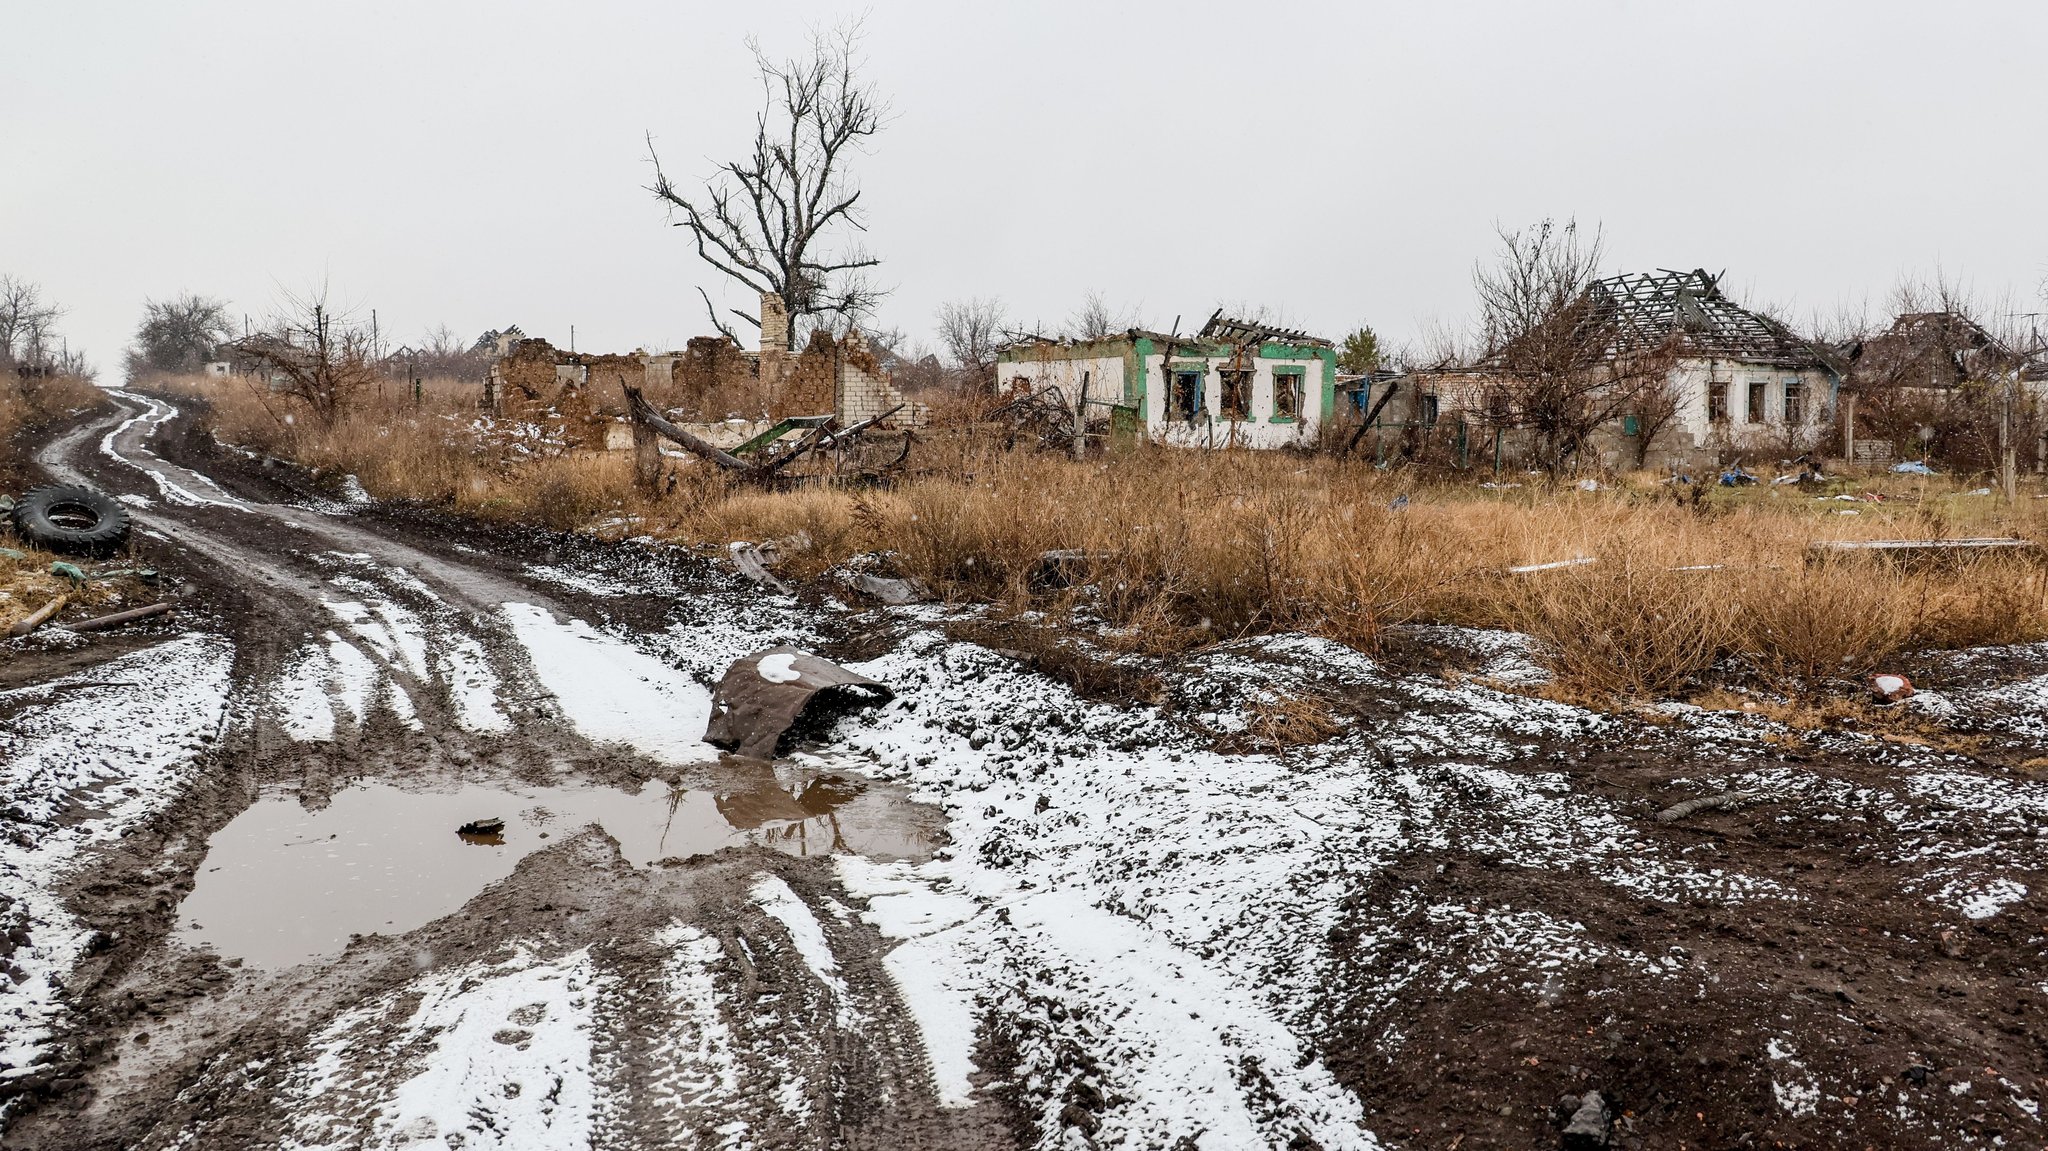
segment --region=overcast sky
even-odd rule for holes
[[[1805,313],[1884,296],[1901,275],[1937,268],[2038,311],[2048,263],[2048,3],[1838,3],[1040,3],[878,3],[866,10],[868,72],[893,104],[893,120],[856,167],[889,298],[879,320],[924,341],[942,300],[995,294],[1021,322],[1058,323],[1090,289],[1137,308],[1148,325],[1197,324],[1218,303],[1252,303],[1327,335],[1368,321],[1396,342],[1471,316],[1470,268],[1493,244],[1493,226],[1568,216],[1604,226],[1613,270],[1708,267],[1746,298]],[[672,176],[700,176],[744,146],[759,99],[747,35],[776,55],[802,51],[807,29],[863,10],[834,4],[30,2],[8,4],[0,85],[0,271],[35,280],[69,311],[61,327],[111,376],[145,299],[193,289],[260,320],[284,293],[318,285],[377,318],[393,344],[444,322],[466,335],[509,324],[588,351],[675,345],[709,329],[694,287],[721,288],[649,194],[644,135],[652,132]]]

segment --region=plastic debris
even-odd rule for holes
[[[1525,574],[1593,564],[1598,561],[1595,557],[1580,556],[1571,559],[1507,568],[1508,574]]]

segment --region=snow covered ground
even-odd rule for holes
[[[65,1010],[64,981],[90,942],[88,933],[65,906],[58,890],[93,847],[118,840],[124,831],[175,799],[227,721],[233,647],[217,637],[194,634],[114,659],[90,671],[0,695],[0,788],[12,834],[0,838],[0,919],[7,927],[6,980],[0,980],[0,1078],[24,1075],[43,1052]]]

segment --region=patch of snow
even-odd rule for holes
[[[2006,906],[2022,901],[2028,893],[2027,887],[2013,880],[2000,878],[1993,880],[1962,900],[1956,907],[1967,917],[1973,919],[1985,919],[1996,915]]]
[[[1810,1081],[1796,1081],[1787,1083],[1774,1078],[1771,1085],[1779,1107],[1794,1118],[1816,1114],[1821,1095],[1818,1086]]]
[[[582,620],[557,621],[548,610],[524,603],[508,603],[501,609],[528,654],[541,684],[556,697],[576,730],[594,741],[624,744],[672,765],[715,761],[718,752],[701,740],[710,717],[710,694],[701,684],[625,642],[597,631]]]
[[[570,569],[556,565],[529,565],[524,569],[527,575],[551,583],[596,596],[611,597],[633,594],[639,590],[635,586],[599,573]]]
[[[498,681],[480,644],[471,637],[463,636],[441,649],[442,670],[448,686],[458,725],[469,732],[494,733],[509,731],[512,725],[498,706]]]
[[[375,690],[381,679],[377,666],[357,648],[330,630],[325,633],[333,669],[330,692],[335,703],[359,723],[367,719]]]
[[[763,911],[783,925],[799,955],[813,975],[832,992],[843,1024],[852,1022],[847,1003],[847,987],[838,972],[838,964],[822,928],[812,911],[779,876],[763,875],[754,885],[750,893],[752,899]]]
[[[768,682],[777,684],[792,682],[801,678],[801,673],[793,669],[794,655],[787,653],[778,653],[763,657],[756,666],[759,676]]]
[[[226,722],[233,649],[223,638],[191,634],[113,660],[91,670],[34,687],[0,693],[0,703],[13,705],[14,717],[0,724],[0,792],[7,796],[15,834],[0,837],[0,891],[12,899],[11,924],[26,929],[30,940],[10,957],[26,978],[0,982],[0,1079],[27,1074],[36,1055],[50,1039],[64,1014],[63,981],[86,947],[88,935],[56,893],[88,848],[118,839],[121,832],[172,799]]]
[[[595,1093],[591,1077],[593,969],[587,949],[545,962],[523,951],[502,962],[471,964],[432,975],[342,1014],[313,1038],[310,1060],[297,1069],[287,1087],[287,1096],[300,1103],[287,1146],[302,1151],[423,1144],[533,1151],[591,1144]]]
[[[335,713],[328,686],[338,670],[326,647],[308,643],[291,657],[269,693],[276,719],[293,740],[303,742],[327,742],[335,737]]]
[[[670,924],[655,935],[654,942],[667,950],[655,991],[662,1025],[653,1040],[644,1090],[658,1108],[672,1115],[716,1114],[742,1100],[733,1033],[721,1015],[728,1000],[720,991],[714,968],[725,956],[718,940],[687,924]],[[634,1105],[633,1100],[605,1099],[600,1106],[607,1110]]]

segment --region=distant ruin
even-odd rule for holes
[[[787,347],[788,318],[779,296],[762,296],[763,334],[759,351],[749,351],[723,336],[696,336],[680,351],[603,354],[566,351],[538,338],[518,339],[492,366],[485,384],[484,406],[510,418],[562,420],[566,437],[577,446],[604,447],[606,426],[624,412],[622,384],[641,387],[654,404],[687,420],[716,421],[731,418],[773,421],[791,417],[833,414],[845,426],[903,407],[882,426],[901,429],[917,421],[919,408],[906,403],[858,328],[838,337],[823,329],[814,330],[801,353]]]

